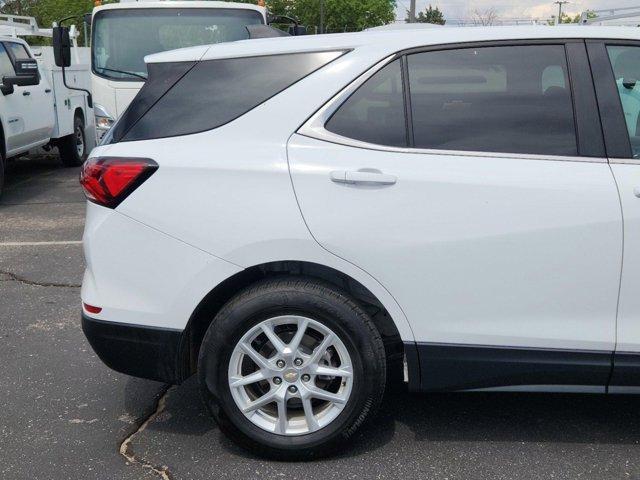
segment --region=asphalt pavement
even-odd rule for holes
[[[434,479],[451,480],[490,479],[640,479],[640,397],[628,396],[525,394],[451,394],[423,395],[407,394],[402,386],[394,387],[388,394],[380,414],[362,430],[342,452],[333,458],[305,463],[273,462],[257,458],[237,448],[222,435],[202,405],[194,378],[177,387],[129,377],[110,371],[96,358],[80,330],[80,288],[83,266],[81,241],[84,216],[84,199],[77,181],[78,169],[62,169],[54,156],[20,159],[9,166],[4,193],[0,203],[0,479],[236,479]]]

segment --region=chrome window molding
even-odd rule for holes
[[[636,165],[640,165],[640,159],[630,158],[610,158],[608,163],[615,164],[623,164]]]
[[[351,95],[370,78],[387,65],[402,56],[402,54],[393,54],[379,62],[338,93],[314,114],[298,129],[297,133],[300,135],[331,143],[357,148],[386,152],[414,154],[420,154],[496,158],[533,160],[598,163],[608,163],[608,158],[578,156],[565,156],[532,154],[453,150],[412,148],[408,147],[398,147],[375,144],[346,137],[329,131],[325,127],[330,118]]]

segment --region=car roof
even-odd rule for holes
[[[144,58],[149,63],[157,63],[181,61],[192,61],[312,51],[338,49],[356,49],[363,46],[378,48],[383,53],[395,52],[417,47],[444,44],[487,41],[558,39],[640,39],[640,31],[633,27],[609,26],[569,26],[565,27],[543,26],[504,26],[499,27],[451,27],[404,30],[382,30],[353,33],[297,36],[247,40],[187,48],[154,54]]]
[[[26,46],[29,46],[27,42],[24,40],[20,38],[9,36],[4,35],[0,35],[0,42],[10,42],[19,43]]]

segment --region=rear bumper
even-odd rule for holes
[[[100,359],[110,368],[121,373],[142,378],[171,383],[180,383],[183,379],[183,374],[179,358],[182,331],[144,326],[125,324],[93,319],[82,313],[82,329],[91,346]]]

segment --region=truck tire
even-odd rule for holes
[[[61,161],[65,167],[76,167],[82,165],[87,158],[86,144],[85,127],[83,119],[77,114],[74,119],[74,133],[66,136],[59,140],[58,147]]]
[[[4,173],[5,167],[5,159],[4,155],[0,150],[0,196],[1,198],[4,184],[4,179],[5,171]]]

